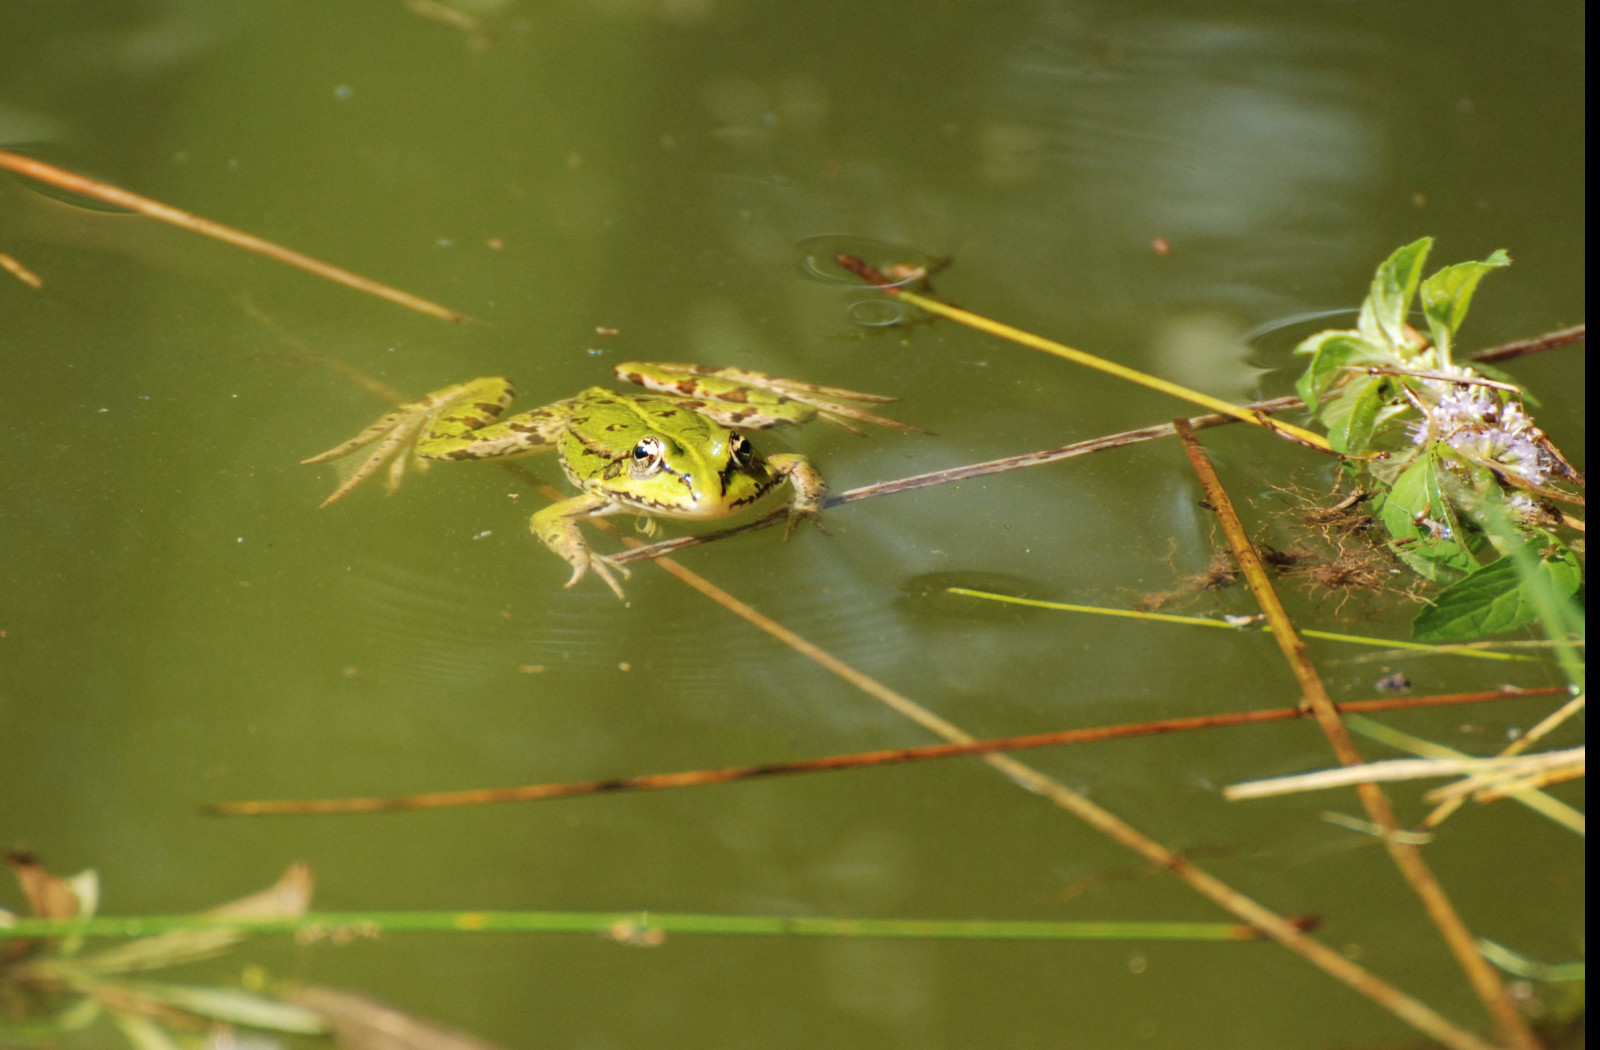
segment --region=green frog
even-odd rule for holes
[[[447,387],[395,408],[348,441],[301,462],[309,465],[336,459],[370,444],[376,447],[321,505],[336,501],[388,464],[388,488],[397,488],[409,460],[505,459],[554,449],[566,476],[583,493],[534,513],[529,528],[548,548],[571,564],[570,588],[592,570],[621,598],[625,596],[612,570],[628,575],[627,568],[590,548],[577,525],[581,519],[624,511],[694,520],[720,519],[753,505],[787,480],[793,490],[786,539],[802,519],[818,524],[828,485],[807,458],[796,454],[760,455],[742,432],[823,419],[859,434],[852,421],[919,433],[926,431],[841,402],[882,403],[898,399],[811,384],[740,369],[681,364],[628,362],[615,366],[615,375],[656,393],[626,393],[595,386],[573,397],[500,419],[515,397],[512,383],[503,377],[485,377]]]

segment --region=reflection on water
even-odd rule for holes
[[[1037,242],[1040,232],[1062,235],[1039,247],[1057,251],[1117,245],[1116,256],[1134,257],[1157,236],[1178,253],[1231,259],[1229,282],[1196,272],[1187,297],[1211,307],[1233,305],[1255,316],[1278,307],[1263,291],[1280,282],[1260,280],[1268,274],[1337,272],[1372,253],[1371,246],[1351,240],[1350,230],[1390,146],[1362,109],[1372,103],[1371,88],[1353,73],[1380,45],[1367,30],[1309,29],[1267,21],[1222,23],[1166,17],[1115,18],[1108,10],[1091,16],[1076,8],[1056,8],[1016,48],[983,95],[984,128],[979,173],[985,180],[1024,196],[1030,206],[1010,209],[1011,223],[1026,217],[1035,228],[1032,236],[1013,236],[1014,244]],[[1079,294],[1096,309],[1123,309],[1129,304],[1117,285],[1129,263],[1110,262]]]

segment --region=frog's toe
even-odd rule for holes
[[[825,535],[831,535],[830,530],[823,524],[820,507],[804,507],[791,505],[785,531],[784,538],[786,542],[792,537],[801,521],[808,521]]]
[[[570,588],[580,581],[591,567],[620,600],[626,601],[625,595],[612,570],[621,573],[624,578],[631,577],[630,569],[607,556],[590,551],[584,560],[573,560],[574,572],[564,587]]]

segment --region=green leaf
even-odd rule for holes
[[[1385,404],[1386,377],[1362,375],[1350,382],[1326,408],[1323,413],[1323,420],[1328,429],[1328,440],[1335,451],[1345,454],[1358,455],[1365,451],[1373,433],[1378,412]]]
[[[1316,411],[1321,398],[1347,374],[1344,370],[1347,366],[1368,363],[1400,363],[1380,347],[1369,342],[1353,331],[1327,330],[1307,338],[1295,349],[1294,353],[1311,355],[1312,359],[1295,388],[1309,409]]]
[[[1436,456],[1430,452],[1419,457],[1396,478],[1390,489],[1377,503],[1377,515],[1392,535],[1394,552],[1408,565],[1424,577],[1437,582],[1449,582],[1478,568],[1452,512],[1441,491]],[[1418,522],[1421,518],[1451,525],[1449,535],[1439,535]]]
[[[1413,621],[1413,635],[1419,641],[1440,642],[1466,641],[1519,628],[1538,619],[1538,606],[1531,589],[1544,586],[1567,598],[1577,593],[1582,581],[1582,571],[1573,553],[1553,539],[1549,545],[1535,543],[1526,545],[1537,560],[1534,578],[1524,578],[1513,557],[1504,557],[1477,570],[1441,592],[1432,606],[1423,610]],[[1550,551],[1548,556],[1535,549]]]
[[[1402,357],[1410,356],[1402,351],[1408,345],[1403,333],[1407,315],[1421,279],[1422,270],[1433,243],[1432,237],[1424,237],[1395,251],[1377,270],[1367,299],[1362,306],[1358,326],[1360,334],[1370,342],[1391,348]]]
[[[1507,632],[1534,620],[1533,609],[1526,599],[1513,564],[1509,558],[1502,558],[1469,574],[1440,593],[1432,606],[1422,610],[1413,620],[1413,635],[1416,640],[1432,642],[1470,641],[1486,635]]]
[[[1482,278],[1492,270],[1509,266],[1511,261],[1504,249],[1496,251],[1483,261],[1462,263],[1443,268],[1421,284],[1421,305],[1430,327],[1434,344],[1440,348],[1443,363],[1449,363],[1455,335],[1464,320],[1477,285]]]

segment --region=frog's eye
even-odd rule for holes
[[[751,445],[742,434],[735,432],[730,435],[728,444],[729,452],[733,461],[741,466],[747,466],[753,454],[753,449]]]
[[[662,441],[654,436],[646,436],[639,441],[632,452],[632,471],[635,476],[644,477],[656,473],[661,467],[664,448]]]

